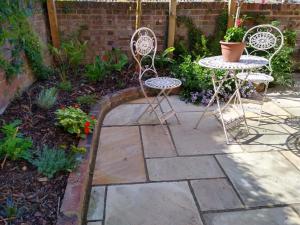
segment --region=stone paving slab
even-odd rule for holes
[[[96,160],[93,179],[93,184],[105,184],[120,183],[141,182],[146,181],[145,166],[140,137],[139,128],[135,126],[129,127],[103,127],[101,131],[100,139],[100,143],[97,155]]]
[[[140,119],[138,124],[137,121],[138,117],[142,114],[148,105],[149,104],[125,104],[118,106],[108,113],[105,118],[102,125],[107,126],[135,125],[140,124],[160,124],[159,120],[157,118],[154,113],[147,113]],[[161,115],[160,109],[156,111]]]
[[[275,104],[271,101],[266,101],[268,102],[264,102],[262,110],[262,116],[264,117],[280,115],[284,115],[288,116],[290,114],[284,110],[277,105]],[[246,117],[257,117],[259,114],[259,112],[261,105],[257,103],[259,102],[245,102],[243,104],[245,111]]]
[[[88,212],[87,216],[87,220],[102,220],[103,218],[104,203],[105,193],[105,187],[101,186],[103,187],[92,187],[91,193],[90,196]]]
[[[300,115],[300,107],[291,107],[287,108],[283,108],[291,114],[291,115],[299,117]]]
[[[281,207],[277,208],[273,208],[253,210],[243,211],[232,212],[216,213],[208,214],[204,215],[205,220],[207,225],[300,225],[300,218],[291,208],[287,207]]]
[[[208,178],[225,177],[222,171],[218,165],[215,159],[211,156],[201,156],[199,157],[179,157],[167,158],[147,159],[146,161],[150,180],[155,181],[174,180],[191,179]]]
[[[300,203],[300,172],[282,155],[278,152],[261,152],[259,153],[246,153],[222,155],[216,156],[225,172],[235,187],[245,204],[249,206],[265,206],[275,204],[287,204]]]
[[[176,153],[175,148],[173,143],[168,129],[165,125],[163,129],[161,125],[157,125],[155,126],[142,126],[141,129],[144,152],[146,158],[155,157],[169,157],[176,156]]]
[[[168,123],[174,140],[177,151],[179,155],[186,155],[209,154],[224,153],[241,152],[243,151],[241,147],[237,144],[233,144],[227,145],[225,140],[225,136],[222,128],[220,124],[214,116],[208,114],[201,122],[198,129],[194,129],[195,126],[202,113],[200,112],[191,112],[187,113],[178,113],[181,124],[177,124],[173,117]]]
[[[88,222],[87,225],[102,225],[102,222],[101,221],[98,221],[94,222]]]
[[[300,154],[299,150],[294,152],[290,151],[281,151],[281,152],[294,166],[298,168],[299,172],[300,170]]]
[[[167,183],[154,183],[130,185],[112,186],[108,187],[106,211],[105,225],[203,225],[188,185],[186,182],[171,182]]]
[[[280,96],[281,97],[272,98],[272,101],[276,104],[283,108],[295,107],[299,107],[300,109],[300,96],[297,98],[286,97]]]
[[[190,181],[198,202],[200,206],[201,211],[216,210],[234,209],[239,208],[243,208],[243,206],[237,195],[232,187],[226,179],[210,179],[206,180],[202,180]]]

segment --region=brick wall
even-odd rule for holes
[[[9,83],[6,81],[4,73],[0,70],[0,114],[4,113],[3,112],[15,95],[23,91],[28,87],[34,82],[34,78],[29,66],[25,61],[24,69],[22,73],[20,74],[13,80]],[[48,25],[46,14],[45,14],[41,5],[37,5],[35,9],[35,13],[33,15],[31,19],[31,23],[34,30],[38,33],[41,40],[44,45],[44,53],[45,63],[49,65],[51,64],[51,57],[47,49],[49,38]]]
[[[87,60],[91,61],[97,54],[101,54],[105,50],[109,50],[113,47],[117,47],[129,52],[129,46],[130,38],[134,30],[135,18],[135,3],[117,2],[64,2],[58,1],[57,6],[59,28],[62,35],[69,34],[78,30],[81,25],[85,28],[82,34],[84,39],[88,41],[88,49]],[[279,4],[243,4],[242,14],[260,15],[264,15],[267,20],[280,20],[283,26],[292,26],[298,32],[297,48],[299,51],[300,45],[300,4],[287,4],[283,5]],[[215,28],[215,20],[222,10],[227,8],[226,3],[218,2],[200,2],[194,3],[180,2],[177,7],[177,14],[191,17],[195,24],[206,34],[212,34]],[[142,4],[143,15],[142,18],[142,25],[152,28],[155,32],[158,38],[158,49],[164,49],[167,40],[168,10],[168,3],[153,3],[149,2]],[[177,29],[177,36],[182,35],[187,31],[182,26]],[[268,21],[261,21],[262,23]]]

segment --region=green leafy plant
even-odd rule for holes
[[[22,122],[18,120],[16,120],[12,122],[7,124],[4,124],[0,130],[1,132],[4,136],[1,140],[0,143],[0,158],[4,158],[3,162],[2,163],[2,167],[4,166],[6,159],[15,160],[23,159],[27,159],[30,155],[29,151],[33,145],[31,139],[27,138],[24,137],[19,131],[19,126]]]
[[[48,89],[43,89],[39,94],[36,102],[38,106],[44,109],[50,109],[55,103],[57,99],[58,93],[57,88],[53,87]]]
[[[174,47],[170,47],[166,49],[160,54],[157,54],[155,58],[155,66],[158,68],[165,68],[175,63],[175,60],[169,56],[174,52],[175,48]]]
[[[89,81],[94,82],[100,81],[104,79],[107,73],[106,66],[105,62],[102,61],[99,56],[96,56],[95,60],[93,64],[90,64],[86,66],[86,77],[87,77]]]
[[[91,95],[86,95],[80,96],[76,98],[77,103],[79,103],[81,105],[91,105],[96,103],[98,98],[97,97],[97,96],[93,94]]]
[[[3,55],[5,54],[0,54],[0,66],[5,72],[7,80],[10,80],[22,71],[24,63],[23,52],[25,55],[35,76],[39,79],[48,77],[52,72],[52,70],[44,64],[42,52],[42,46],[40,41],[37,35],[32,28],[29,21],[28,22],[28,17],[32,15],[32,11],[30,8],[30,4],[26,1],[0,1],[0,45],[1,47],[10,49],[11,57],[8,58]]]
[[[71,92],[72,90],[72,85],[70,81],[63,81],[58,84],[58,88],[64,91]]]
[[[114,48],[110,51],[106,51],[103,56],[102,59],[105,63],[106,65],[106,69],[108,70],[108,74],[109,73],[113,71],[117,71],[120,72],[128,63],[128,58],[121,50],[117,48]]]
[[[57,110],[55,113],[56,114],[59,125],[63,127],[66,131],[72,134],[78,134],[76,135],[84,138],[87,134],[91,133],[96,123],[96,120],[88,115],[79,108],[72,107],[68,107],[66,108]]]
[[[85,147],[78,147],[74,145],[71,145],[71,149],[70,149],[72,153],[77,154],[83,154],[87,152],[85,151],[87,151]]]
[[[11,225],[12,223],[15,219],[20,217],[24,211],[24,209],[23,207],[19,208],[13,198],[12,195],[9,195],[6,199],[6,200],[4,204],[0,204],[0,216],[1,218],[5,218],[7,223],[5,223]]]
[[[245,34],[245,29],[242,27],[230,27],[232,28],[227,29],[226,33],[224,37],[224,40],[227,42],[242,42],[243,38]]]
[[[53,149],[46,146],[45,145],[41,151],[37,153],[37,157],[36,158],[31,160],[32,164],[37,167],[39,173],[40,173],[49,178],[53,178],[56,173],[61,172],[69,172],[73,171],[76,167],[78,163],[74,154],[72,153],[67,154],[64,150],[60,149]]]

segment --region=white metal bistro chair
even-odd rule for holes
[[[265,25],[260,25],[253,27],[247,31],[244,36],[243,41],[246,45],[245,51],[247,55],[258,55],[263,57],[268,60],[268,64],[262,70],[254,71],[244,71],[237,74],[237,78],[241,80],[242,83],[246,81],[257,84],[261,84],[261,83],[265,84],[265,89],[262,94],[262,98],[260,104],[261,104],[259,114],[259,120],[260,122],[262,111],[263,105],[266,96],[269,83],[273,81],[274,79],[272,75],[273,70],[272,69],[272,60],[275,55],[280,51],[283,46],[284,42],[284,37],[281,31],[277,27],[267,24],[263,24]]]
[[[157,41],[156,37],[154,33],[150,28],[142,27],[135,31],[131,39],[130,45],[132,54],[135,60],[138,64],[139,70],[139,80],[142,91],[149,105],[146,108],[142,114],[138,117],[137,122],[141,119],[144,114],[150,110],[151,114],[153,111],[162,125],[168,119],[172,116],[176,117],[178,124],[180,122],[176,113],[168,97],[172,89],[179,87],[183,83],[179,80],[174,78],[168,77],[159,77],[154,64],[157,47]],[[152,100],[148,97],[144,87],[146,87],[159,90],[158,95]],[[161,103],[165,99],[171,110],[163,113]],[[152,74],[152,78],[147,79],[143,81],[143,77],[147,75]],[[160,113],[156,110],[159,109]]]

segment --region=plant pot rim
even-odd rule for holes
[[[245,43],[241,41],[242,42],[232,42],[220,41],[220,44],[232,45],[241,44],[245,44]]]

